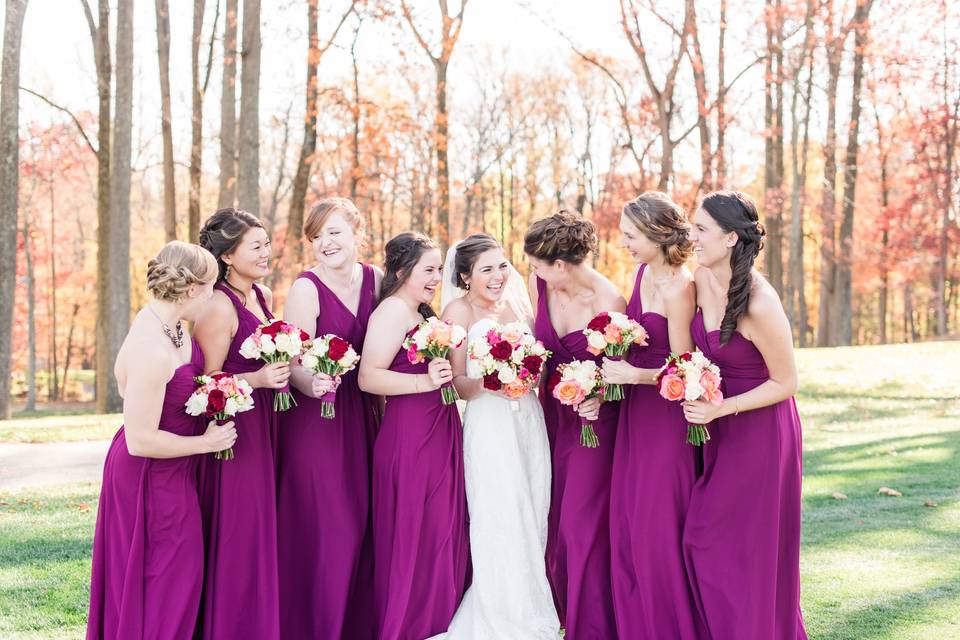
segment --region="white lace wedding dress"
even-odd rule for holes
[[[469,518],[473,578],[447,632],[433,638],[440,640],[556,640],[559,636],[559,624],[546,574],[544,562],[551,479],[550,454],[542,410],[535,395],[529,394],[516,402],[486,391],[466,403],[464,418],[464,467]],[[484,334],[496,323],[485,318],[469,328],[468,339]],[[467,360],[467,375],[474,378],[482,377],[475,365]]]

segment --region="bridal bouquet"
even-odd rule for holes
[[[336,380],[339,376],[352,370],[356,367],[360,357],[350,343],[333,334],[326,334],[309,342],[300,360],[302,366],[314,374],[321,373],[325,374]],[[331,419],[335,417],[335,398],[337,381],[321,398],[321,417]]]
[[[601,370],[593,360],[582,360],[560,365],[554,374],[555,379],[551,381],[552,395],[563,404],[575,408],[584,401],[590,398],[604,396],[604,386]],[[581,426],[581,445],[588,448],[595,448],[599,446],[599,441],[591,422],[583,422]]]
[[[721,380],[719,367],[713,363],[699,350],[691,353],[671,354],[658,374],[657,385],[660,395],[669,401],[694,401],[702,399],[719,406],[724,399],[720,386]],[[688,425],[686,442],[699,447],[711,438],[706,425]]]
[[[434,317],[430,317],[408,333],[403,343],[403,347],[406,351],[408,360],[412,364],[417,364],[433,358],[447,358],[450,348],[458,348],[465,340],[467,333],[463,327]],[[455,403],[459,398],[455,389],[450,382],[441,387],[442,402],[447,405]]]
[[[619,359],[627,353],[631,345],[648,346],[648,333],[643,326],[623,313],[617,312],[602,312],[593,318],[583,332],[587,339],[587,350],[597,356],[603,353],[613,359]],[[605,389],[604,400],[609,401],[618,401],[623,399],[622,384],[608,384]]]
[[[509,399],[516,400],[530,392],[538,383],[544,364],[550,353],[539,340],[534,337],[523,323],[513,322],[491,328],[485,335],[476,336],[468,345],[468,358],[476,363],[483,374],[483,385],[485,389],[493,391],[502,391]]]
[[[188,399],[186,403],[186,414],[194,416],[206,416],[214,419],[221,425],[238,414],[252,409],[254,405],[251,386],[244,380],[225,373],[198,376],[193,379],[199,386]],[[214,453],[217,460],[230,460],[234,458],[233,447]]]
[[[288,362],[300,355],[303,349],[303,343],[309,339],[308,335],[297,327],[281,320],[274,320],[260,325],[241,345],[239,353],[247,359],[260,359],[268,363]],[[283,411],[297,405],[287,385],[276,393],[274,399],[274,411]]]

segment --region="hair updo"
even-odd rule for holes
[[[501,248],[500,244],[490,235],[483,233],[477,233],[471,235],[456,245],[456,253],[454,263],[454,272],[450,278],[454,285],[462,289],[469,288],[463,276],[470,275],[479,256],[487,251]]]
[[[217,262],[211,253],[200,246],[180,241],[171,241],[164,246],[156,256],[148,262],[146,275],[147,287],[153,297],[158,300],[177,303],[185,297],[190,286],[196,284],[205,284],[213,281],[218,273]]]
[[[219,268],[218,281],[224,280],[229,266],[222,260],[222,256],[232,254],[237,248],[246,232],[252,228],[264,228],[262,224],[257,217],[245,211],[233,208],[224,208],[219,210],[206,220],[199,234],[199,243],[215,257]]]
[[[692,244],[689,238],[691,226],[683,209],[666,194],[658,191],[647,191],[626,204],[623,209],[623,213],[638,230],[648,239],[659,246],[668,264],[675,267],[684,264],[692,255]]]
[[[724,232],[737,234],[737,243],[732,247],[730,260],[731,277],[727,295],[727,303],[720,329],[720,343],[727,344],[736,328],[739,320],[747,311],[752,284],[752,268],[757,257],[764,245],[763,239],[766,235],[764,227],[760,222],[755,204],[747,195],[736,191],[717,191],[704,197],[701,206],[717,223]]]
[[[567,210],[562,210],[549,217],[535,221],[528,230],[524,239],[524,252],[533,257],[550,263],[559,260],[577,265],[582,263],[591,252],[596,250],[598,241],[594,224],[588,220]]]
[[[365,229],[365,220],[354,203],[350,199],[341,197],[329,197],[321,200],[314,204],[307,216],[302,227],[303,234],[307,241],[311,241],[320,233],[330,216],[337,212],[341,213],[356,235],[361,236]]]
[[[384,248],[385,257],[383,279],[381,285],[380,302],[398,291],[408,279],[413,269],[426,251],[438,248],[437,244],[430,238],[420,233],[414,232],[403,232],[388,241]],[[421,303],[417,309],[425,319],[437,315],[429,304]]]

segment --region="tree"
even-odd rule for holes
[[[783,61],[783,12],[780,0],[766,0],[765,20],[766,34],[766,53],[764,90],[765,156],[764,181],[764,218],[768,235],[765,245],[765,270],[771,284],[779,295],[783,293],[782,237],[783,215]]]
[[[234,207],[236,200],[236,69],[238,0],[226,0],[223,42],[223,72],[221,88],[220,149],[220,171],[218,208]]]
[[[433,64],[435,72],[435,108],[434,143],[436,155],[437,185],[437,225],[438,237],[443,252],[450,246],[450,183],[448,158],[447,72],[451,57],[462,27],[464,12],[469,0],[461,0],[460,9],[456,15],[450,14],[447,0],[439,0],[440,16],[440,50],[438,54],[433,53],[433,48],[422,35],[411,12],[407,0],[401,0],[402,12],[413,33],[416,40]]]
[[[213,48],[219,14],[219,0],[215,2],[215,13],[208,52],[206,69],[202,82],[200,67],[200,52],[202,37],[203,20],[205,9],[205,0],[195,0],[194,5],[191,50],[191,59],[192,97],[191,102],[192,112],[191,125],[192,129],[190,165],[190,184],[188,204],[188,238],[194,242],[198,241],[199,231],[202,161],[202,151],[203,99],[209,83],[212,66]]]
[[[241,99],[238,132],[238,144],[237,201],[239,207],[258,215],[260,209],[259,194],[259,101],[261,48],[260,9],[261,5],[260,0],[243,0],[243,36],[241,56]]]
[[[161,124],[163,152],[164,194],[164,228],[167,241],[176,239],[175,180],[172,134],[169,63],[170,55],[170,25],[168,0],[155,0],[156,28],[158,47],[159,75],[161,94]]]

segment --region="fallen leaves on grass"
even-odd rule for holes
[[[937,502],[930,500],[926,500],[923,504],[924,507],[933,508],[938,506]]]
[[[882,487],[877,491],[878,495],[885,495],[893,497],[902,497],[903,494],[899,491],[895,489],[887,487]]]
[[[849,499],[847,495],[841,492],[833,492],[832,497],[836,500],[844,500]]]

